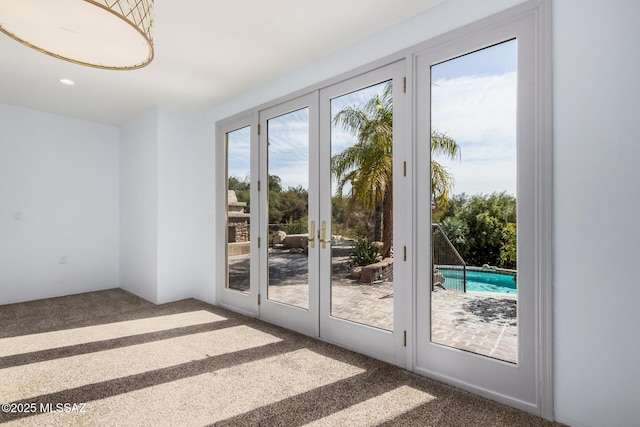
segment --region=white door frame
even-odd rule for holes
[[[216,158],[216,229],[218,234],[225,229],[226,209],[223,192],[226,187],[224,173],[224,140],[222,128],[229,130],[228,125],[243,118],[252,126],[252,139],[258,124],[258,112],[287,100],[319,90],[385,65],[406,59],[407,92],[412,99],[407,109],[408,117],[405,129],[406,144],[410,152],[407,156],[407,175],[413,184],[411,192],[414,202],[402,208],[410,212],[406,224],[413,232],[407,242],[408,261],[412,263],[412,276],[404,284],[412,290],[404,307],[407,320],[407,341],[406,368],[411,370],[535,413],[553,420],[553,334],[552,273],[553,250],[552,242],[552,109],[551,26],[551,0],[528,0],[509,9],[388,56],[354,70],[314,84],[286,97],[271,101],[229,118],[218,122]],[[420,272],[417,251],[430,243],[427,239],[430,235],[419,222],[418,208],[424,205],[426,194],[423,179],[428,176],[428,153],[420,152],[420,141],[425,135],[420,129],[424,124],[417,112],[419,94],[416,64],[418,55],[443,46],[470,39],[514,22],[524,22],[533,29],[533,96],[535,100],[532,120],[535,136],[533,156],[535,202],[532,207],[535,232],[532,254],[534,259],[535,295],[534,317],[535,333],[534,357],[536,390],[534,402],[525,401],[496,391],[482,384],[466,382],[439,370],[427,370],[421,361],[417,361],[417,337],[420,315],[416,305]],[[257,315],[257,292],[253,290],[255,281],[252,275],[251,298],[237,297],[252,303],[245,306],[224,296],[225,248],[226,242],[219,238],[216,244],[215,276],[216,302],[237,311]],[[257,242],[252,239],[252,255],[257,253]],[[252,218],[253,226],[259,221]],[[395,147],[404,146],[396,142]],[[252,200],[258,198],[252,194]]]
[[[217,141],[216,150],[217,163],[216,174],[216,190],[222,197],[217,197],[215,228],[225,237],[216,240],[216,253],[220,255],[216,256],[215,267],[222,275],[218,274],[218,286],[216,286],[216,299],[219,305],[255,318],[258,314],[258,266],[259,262],[257,240],[254,236],[250,236],[250,288],[248,294],[227,288],[228,274],[227,213],[227,185],[228,179],[227,150],[227,134],[236,130],[248,127],[250,128],[250,146],[252,152],[257,152],[258,145],[257,124],[257,113],[250,113],[218,124],[216,132]],[[250,222],[254,230],[259,229],[259,200],[257,188],[259,165],[259,157],[252,154],[250,162],[250,196],[252,203]]]
[[[442,37],[414,55],[414,94],[416,105],[414,112],[416,167],[415,221],[417,259],[429,259],[431,243],[430,198],[430,66],[510,39],[517,38],[518,52],[518,97],[517,104],[518,178],[518,362],[514,364],[435,344],[430,341],[430,294],[431,282],[430,264],[416,261],[414,310],[416,314],[414,368],[416,372],[548,418],[553,416],[551,372],[551,208],[551,103],[548,40],[541,38],[540,27],[547,25],[548,4],[501,20],[494,18],[491,24],[475,25]]]
[[[274,324],[280,325],[307,335],[318,337],[319,330],[319,244],[308,245],[309,291],[308,309],[297,307],[268,299],[268,249],[269,245],[268,214],[268,120],[304,108],[309,108],[309,151],[308,226],[310,230],[312,222],[318,223],[318,170],[319,164],[317,160],[319,156],[318,129],[318,91],[290,100],[260,111],[259,115],[260,131],[260,172],[261,190],[259,195],[260,199],[260,220],[259,235],[261,243],[258,250],[260,255],[259,273],[259,318]]]
[[[405,250],[411,237],[411,209],[407,207],[411,199],[411,179],[403,173],[410,149],[405,132],[407,121],[406,117],[408,98],[404,91],[405,61],[398,61],[325,88],[320,91],[320,158],[321,168],[320,201],[320,221],[326,221],[328,231],[332,229],[331,180],[330,172],[331,148],[331,99],[391,80],[393,84],[393,233],[394,252],[393,277],[394,286],[393,305],[393,331],[388,331],[331,316],[331,244],[320,250],[321,281],[320,316],[320,335],[322,339],[399,366],[407,366],[405,340],[407,326],[410,322],[409,313],[402,308],[409,305],[411,291],[408,285],[411,281],[411,260],[404,258]]]

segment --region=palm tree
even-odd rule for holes
[[[445,156],[451,159],[460,158],[461,156],[460,149],[456,141],[442,132],[432,128],[431,137],[431,185],[432,203],[437,207],[444,207],[448,202],[454,182],[452,175],[448,170],[432,157],[439,155]]]
[[[393,119],[392,86],[390,81],[385,86],[381,95],[376,95],[360,107],[348,106],[339,112],[334,119],[335,124],[352,133],[356,138],[356,143],[332,157],[332,172],[337,181],[337,193],[342,195],[346,184],[350,185],[350,201],[347,219],[357,203],[365,209],[375,208],[375,222],[376,237],[382,234],[383,249],[381,254],[388,257],[392,243],[392,173]],[[432,176],[432,196],[436,205],[444,205],[448,199],[453,183],[450,173],[436,161],[431,160]],[[457,143],[445,134],[434,130],[432,134],[431,145],[432,154],[446,155],[452,158],[461,156]]]
[[[338,194],[343,194],[344,187],[349,184],[351,188],[349,210],[352,211],[356,203],[367,209],[375,209],[374,229],[376,235],[373,240],[380,240],[380,229],[382,229],[382,238],[383,244],[382,255],[387,256],[390,252],[392,237],[391,231],[392,219],[392,121],[392,85],[387,83],[381,95],[376,95],[361,107],[347,106],[334,117],[334,124],[339,125],[356,136],[356,143],[348,148],[332,157],[332,172],[336,178]]]

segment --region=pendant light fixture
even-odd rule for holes
[[[149,64],[154,57],[153,40],[153,0],[0,0],[0,31],[23,44],[48,55],[74,63],[97,68],[115,70],[128,70],[141,68]]]

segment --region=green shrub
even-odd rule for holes
[[[298,220],[288,219],[285,224],[279,224],[282,228],[288,235],[293,234],[305,234],[309,233],[307,216],[306,215]]]
[[[446,207],[437,214],[444,231],[468,265],[480,266],[486,264],[512,269],[517,268],[516,263],[516,215],[517,207],[516,198],[512,195],[503,192],[499,193],[469,195],[463,194],[452,197]]]
[[[355,242],[350,255],[351,260],[358,266],[366,266],[375,262],[379,254],[378,248],[370,241],[365,237],[358,237]]]

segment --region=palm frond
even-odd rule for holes
[[[437,161],[433,160],[431,162],[431,187],[432,199],[436,205],[436,207],[442,207],[446,205],[450,197],[450,194],[453,189],[454,183],[453,177],[449,171]]]
[[[454,139],[450,137],[445,133],[439,131],[435,129],[432,129],[431,136],[431,152],[432,156],[443,155],[452,159],[461,158],[461,151],[458,145]]]

